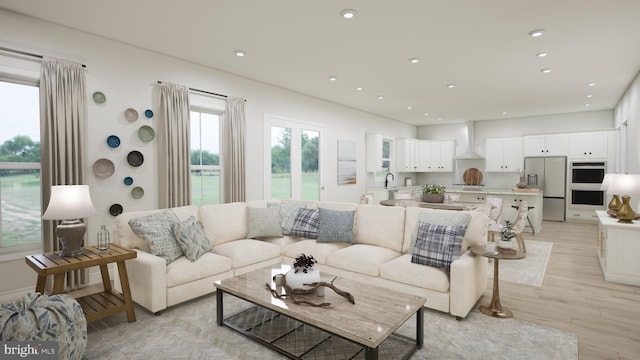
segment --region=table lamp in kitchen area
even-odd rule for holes
[[[608,205],[608,209],[615,212],[619,210],[622,205],[622,203],[620,199],[619,194],[612,194],[612,198]],[[609,186],[613,177],[618,174],[612,173],[607,173],[604,177],[600,189],[606,191],[604,192],[609,193]]]

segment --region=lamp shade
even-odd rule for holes
[[[42,217],[45,220],[62,220],[77,219],[95,215],[97,214],[91,199],[88,185],[60,185],[51,187],[51,195],[48,206]]]
[[[610,193],[621,195],[636,195],[640,194],[640,175],[632,174],[613,174],[615,175],[609,179],[607,191]]]
[[[600,190],[605,190],[606,192],[609,188],[609,184],[610,184],[613,177],[617,175],[618,174],[610,173],[606,173],[604,177],[601,185]]]

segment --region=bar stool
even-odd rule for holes
[[[532,222],[529,217],[528,212],[527,213],[527,221],[528,225],[525,226],[531,228],[532,234],[534,237],[535,235],[535,229],[533,226]],[[528,206],[528,209],[529,211],[535,208],[534,206]],[[512,205],[511,207],[515,209],[516,209],[520,208],[516,205]]]

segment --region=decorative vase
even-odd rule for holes
[[[444,193],[442,194],[423,194],[423,201],[429,203],[443,203],[445,198],[445,194]]]
[[[310,289],[311,287],[302,284],[306,284],[320,281],[320,272],[314,269],[308,270],[306,273],[300,270],[296,273],[294,269],[290,269],[286,274],[286,284],[293,289],[299,288],[300,289]]]
[[[512,249],[513,247],[512,241],[510,240],[506,240],[506,241],[501,239],[497,242],[497,246],[500,248],[505,249]]]

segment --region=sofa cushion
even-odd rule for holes
[[[383,247],[398,252],[402,251],[404,232],[405,212],[405,208],[401,207],[375,206],[367,205],[358,205],[355,216],[356,220],[357,228],[355,243],[371,245]]]
[[[319,215],[318,209],[314,209],[300,208],[295,218],[293,226],[289,234],[290,236],[307,238],[310,239],[316,239],[318,235]]]
[[[201,225],[194,216],[190,216],[189,218],[177,224],[172,225],[175,237],[186,258],[192,262],[196,260],[211,249],[211,243],[204,233]]]
[[[171,209],[166,209],[160,212],[129,220],[129,225],[135,234],[149,242],[150,251],[154,255],[164,258],[167,264],[169,264],[176,259],[184,254],[176,240],[173,229],[173,225],[179,225],[180,220]]]
[[[252,239],[242,239],[229,242],[213,247],[212,252],[222,255],[231,259],[232,267],[235,269],[254,264],[264,261],[273,259],[281,256],[281,250],[279,246],[268,242]]]
[[[412,255],[406,254],[389,261],[381,265],[380,270],[380,277],[386,279],[400,283],[441,292],[448,292],[450,284],[449,274],[445,270],[433,267],[417,264],[411,262]]]
[[[247,237],[250,238],[269,237],[282,236],[282,229],[280,223],[280,208],[278,207],[259,208],[253,207],[247,207],[248,219],[248,233]]]
[[[215,253],[208,252],[204,254],[196,261],[192,262],[185,257],[181,257],[167,266],[167,287],[173,287],[219,274],[231,270],[231,259]]]
[[[432,224],[420,221],[419,224],[418,234],[411,262],[419,264],[432,266],[438,268],[449,270],[452,262],[459,257],[462,241],[467,227],[458,225],[450,226]]]
[[[379,270],[381,265],[402,254],[384,247],[362,244],[355,244],[333,252],[327,259],[327,265],[337,268],[371,276],[380,276]]]
[[[294,258],[303,253],[311,255],[321,264],[326,265],[328,256],[338,250],[350,245],[345,242],[339,242],[323,243],[308,239],[303,239],[301,240],[286,246],[284,249],[284,255],[290,258]]]
[[[319,208],[318,242],[347,242],[351,243],[353,240],[353,223],[355,211],[343,211],[331,210],[323,208]]]
[[[302,201],[291,201],[278,203],[270,201],[268,203],[268,207],[278,207],[280,210],[280,224],[282,231],[283,235],[288,235],[290,232],[299,209],[306,207],[306,203]]]
[[[410,234],[411,238],[409,247],[407,251],[412,252],[415,247],[415,244],[418,233],[418,225],[420,221],[432,224],[441,225],[453,225],[468,226],[472,218],[472,214],[466,212],[432,209],[425,209],[419,212],[416,220],[414,216],[407,214],[406,218],[416,222],[414,223],[409,223],[404,226],[409,226],[407,229],[411,228]]]
[[[246,239],[248,231],[247,224],[247,207],[245,203],[240,202],[236,203],[209,205],[204,205],[199,208],[199,219],[208,238],[212,241],[212,245],[215,246],[231,241],[239,239]]]

